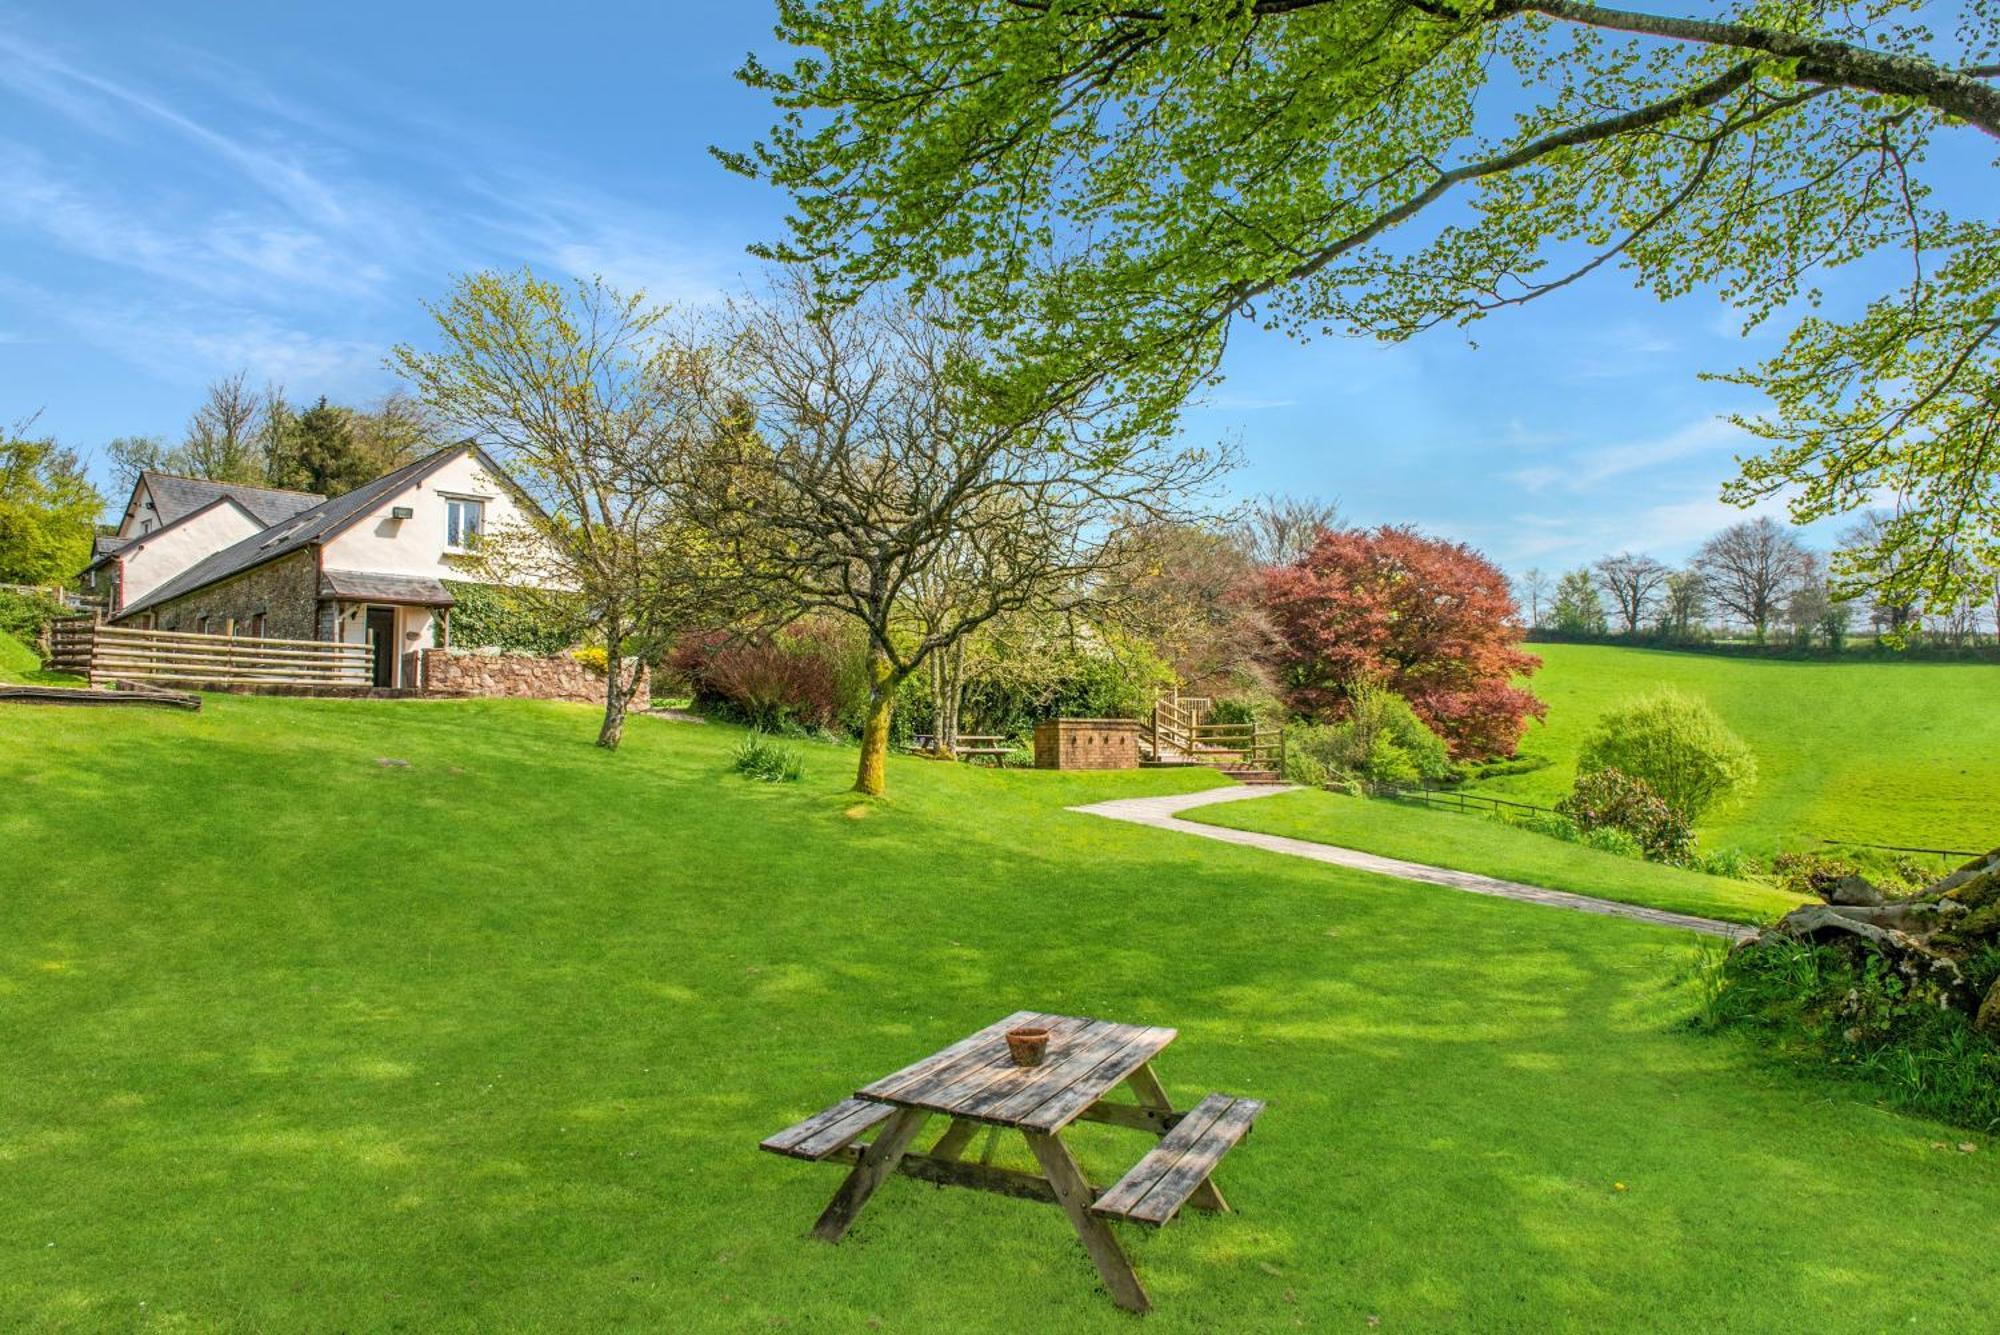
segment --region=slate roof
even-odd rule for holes
[[[427,577],[329,569],[323,571],[319,587],[320,596],[431,606],[452,606],[456,601],[438,579]]]
[[[226,496],[235,500],[256,520],[265,526],[273,525],[324,502],[327,498],[320,494],[185,477],[145,469],[140,475],[153,499],[158,523],[163,526]]]
[[[130,540],[111,535],[99,535],[94,538],[93,549],[93,562],[124,547]]]
[[[329,539],[363,517],[387,499],[473,446],[468,442],[443,449],[341,495],[317,504],[198,562],[121,609],[114,620],[122,620],[148,608]]]

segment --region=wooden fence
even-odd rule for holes
[[[342,690],[365,689],[372,685],[372,649],[366,645],[152,630],[92,623],[87,617],[52,622],[50,669],[87,676],[93,685],[113,681],[204,686]]]

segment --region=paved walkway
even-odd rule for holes
[[[1237,785],[1188,794],[1117,800],[1070,808],[1075,811],[1221,841],[1456,890],[1695,931],[1735,940],[1749,935],[1755,930],[1744,925],[1626,904],[1397,859],[1312,841],[1181,820],[1178,813],[1197,807],[1261,797],[1296,790],[1290,787]]]

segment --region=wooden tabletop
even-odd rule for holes
[[[1145,1064],[1178,1035],[1174,1028],[1125,1025],[1096,1019],[1022,1011],[1012,1014],[929,1057],[855,1091],[860,1098],[1047,1134],[1059,1131]],[[1044,1026],[1052,1032],[1045,1062],[1036,1068],[1015,1066],[1003,1035],[1012,1028]]]

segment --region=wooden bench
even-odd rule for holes
[[[835,1155],[897,1111],[893,1105],[854,1098],[848,1098],[760,1142],[760,1148],[778,1154],[814,1162],[823,1161]]]
[[[1091,1207],[1091,1213],[1102,1218],[1122,1219],[1157,1227],[1167,1224],[1207,1180],[1225,1153],[1244,1137],[1264,1106],[1261,1101],[1213,1093],[1187,1114],[1126,1175],[1099,1196]]]

